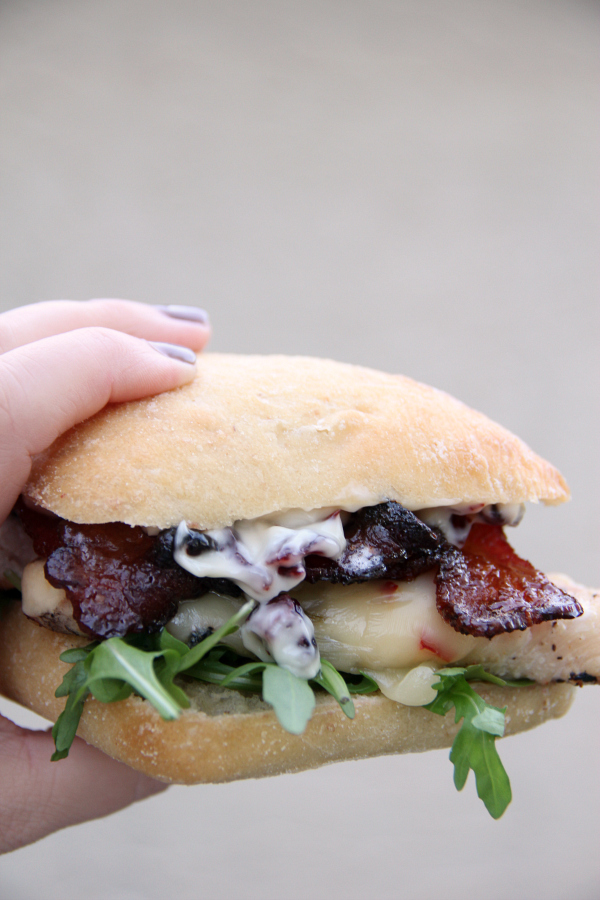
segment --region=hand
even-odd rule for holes
[[[0,525],[8,515],[28,477],[33,456],[47,448],[63,432],[103,408],[108,403],[137,399],[180,386],[195,377],[195,353],[203,348],[210,334],[205,313],[193,307],[157,307],[121,300],[94,300],[85,302],[55,301],[18,308],[0,315]],[[0,716],[0,853],[18,848],[63,827],[106,815],[166,787],[107,757],[77,738],[66,761],[50,763],[53,745],[50,733],[24,730]]]

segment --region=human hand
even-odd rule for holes
[[[0,315],[0,524],[6,519],[29,475],[32,457],[47,448],[63,432],[103,408],[108,403],[137,399],[177,387],[190,381],[195,375],[195,353],[205,346],[210,332],[205,314],[193,307],[157,307],[121,300],[94,300],[85,302],[54,301],[18,308]],[[106,815],[165,787],[117,762],[77,738],[67,759],[55,764],[49,761],[54,748],[50,733],[25,730],[0,716],[0,853],[18,848],[63,827]]]

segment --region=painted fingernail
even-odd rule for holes
[[[196,361],[196,354],[189,348],[178,345],[167,343],[149,341],[148,343],[161,354],[173,359],[193,365]]]
[[[207,311],[199,307],[180,305],[164,305],[157,308],[166,315],[172,318],[184,320],[205,325],[209,324],[209,317]]]

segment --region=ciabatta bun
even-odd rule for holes
[[[350,722],[329,694],[318,694],[316,708],[304,734],[295,737],[281,728],[270,706],[257,697],[189,680],[184,685],[193,706],[175,721],[164,721],[149,703],[137,697],[106,705],[88,697],[77,734],[109,755],[159,780],[186,784],[229,781],[301,771],[337,761],[449,747],[457,731],[453,714],[442,718],[422,708],[401,706],[379,694],[355,696],[356,718]],[[0,619],[0,693],[54,722],[64,707],[65,700],[53,694],[69,667],[58,659],[63,650],[88,643],[85,639],[54,633],[25,618],[15,602]],[[567,713],[576,689],[567,684],[536,685],[510,689],[483,683],[476,688],[487,701],[499,707],[507,706],[506,735],[515,734]]]
[[[412,510],[467,503],[486,504],[538,501],[554,504],[569,498],[563,477],[511,433],[444,393],[406,378],[325,360],[276,356],[261,357],[206,354],[198,359],[198,376],[191,385],[146,400],[109,407],[61,437],[35,464],[24,496],[65,519],[80,523],[121,522],[164,529],[185,521],[196,528],[210,529],[290,509],[343,508],[351,511],[392,499]],[[87,700],[78,734],[110,755],[162,780],[187,783],[224,781],[301,770],[332,761],[450,746],[457,729],[452,716],[443,718],[421,708],[405,707],[377,694],[355,697],[356,719],[348,721],[330,696],[322,693],[304,735],[295,737],[282,730],[271,707],[257,697],[188,680],[185,686],[193,706],[173,722],[164,722],[147,701],[134,697],[110,705]],[[52,632],[28,620],[15,607],[0,622],[0,691],[54,721],[65,705],[53,694],[68,667],[59,661],[60,652],[87,640]],[[508,706],[507,734],[522,730],[567,712],[573,688],[560,683],[511,690],[486,684],[480,690],[495,706]]]
[[[35,464],[25,494],[30,500],[76,523],[122,522],[167,529],[183,520],[203,530],[288,509],[334,507],[354,509],[392,499],[411,510],[461,503],[518,503],[537,500],[552,504],[568,500],[568,488],[559,472],[508,431],[444,393],[407,378],[331,361],[298,357],[203,354],[198,361],[198,375],[192,384],[150,399],[110,407],[61,437]]]

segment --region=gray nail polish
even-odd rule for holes
[[[156,350],[160,353],[170,358],[190,364],[195,364],[196,360],[196,354],[189,348],[178,345],[167,343],[149,341],[148,343]]]
[[[164,306],[158,306],[159,310],[172,318],[179,319],[206,325],[209,323],[209,317],[207,312],[203,309],[198,307],[181,305],[168,305]]]

